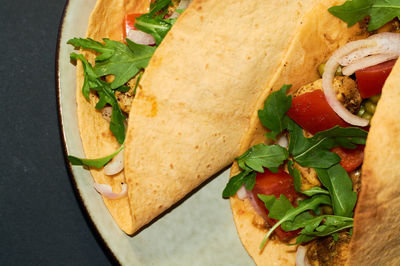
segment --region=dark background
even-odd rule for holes
[[[63,151],[57,109],[57,96],[55,82],[55,61],[58,30],[66,0],[0,0],[0,37],[1,43],[0,76],[1,98],[0,107],[0,170],[0,265],[109,265],[115,262],[95,230],[82,207],[70,179]]]

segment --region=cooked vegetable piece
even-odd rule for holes
[[[267,195],[273,195],[280,198],[280,195],[284,195],[292,205],[298,196],[294,188],[293,178],[287,173],[280,169],[279,169],[277,173],[273,173],[267,169],[265,169],[264,173],[257,173],[256,177],[256,181],[252,192],[256,201],[258,205],[263,211],[264,209],[267,215],[269,212],[266,208],[264,203],[259,199],[258,194]],[[296,231],[287,232],[283,231],[279,226],[275,232],[281,241],[286,241],[296,236],[298,232]],[[277,220],[267,217],[267,223],[272,227],[277,221]]]
[[[336,114],[326,101],[323,91],[319,90],[315,90],[298,96],[293,99],[291,108],[289,109],[287,113],[289,116],[291,118],[304,129],[314,134],[320,131],[326,130],[338,125],[342,127],[348,126],[348,124]]]
[[[383,86],[394,65],[397,60],[391,60],[386,62],[357,71],[355,73],[359,90],[362,98],[368,98],[375,95],[380,94]]]
[[[355,149],[348,149],[340,147],[336,147],[331,150],[333,152],[337,154],[341,158],[340,165],[348,172],[350,172],[356,169],[362,164],[364,156],[364,145],[357,145],[359,146]]]
[[[123,39],[125,40],[129,32],[129,31],[138,29],[134,26],[135,24],[136,18],[144,14],[126,14],[124,18],[124,23],[125,29],[123,33],[124,34]]]

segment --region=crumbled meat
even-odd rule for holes
[[[127,92],[123,92],[117,91],[115,93],[116,98],[122,111],[129,115],[130,110],[132,105],[132,102],[134,98],[136,92],[134,90],[135,87],[137,82],[137,79],[139,75],[136,75],[135,77],[128,81],[126,85],[130,87],[130,88]]]
[[[316,172],[315,169],[308,167],[303,167],[301,166],[297,163],[295,163],[294,166],[297,170],[298,169],[301,175],[301,190],[304,191],[312,188],[317,186],[320,187],[321,185]]]
[[[333,85],[338,99],[350,112],[354,113],[358,112],[360,106],[362,101],[362,99],[360,95],[355,81],[347,76],[338,76],[334,78]],[[303,86],[293,93],[294,98],[295,97],[305,93],[313,91],[318,89],[322,91],[322,79],[318,79],[318,80]]]
[[[342,232],[338,234],[339,238],[336,242],[331,235],[323,238],[319,238],[311,242],[307,246],[307,253],[306,253],[309,263],[314,266],[321,265],[327,266],[334,265],[345,265],[348,255],[348,250],[351,237],[348,232]]]
[[[349,176],[350,176],[351,179],[353,184],[353,191],[359,193],[361,188],[361,169],[357,169],[359,170],[352,171]]]

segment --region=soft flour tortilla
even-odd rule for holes
[[[385,84],[375,113],[372,120],[365,150],[365,157],[362,169],[362,186],[355,212],[354,228],[350,248],[349,265],[400,265],[400,233],[399,229],[400,221],[400,136],[400,60],[398,60]]]
[[[102,117],[101,112],[94,109],[98,98],[93,94],[90,95],[91,101],[87,101],[84,97],[81,90],[84,79],[82,65],[80,61],[77,62],[77,86],[76,91],[78,120],[83,147],[87,158],[96,158],[108,155],[114,152],[118,149],[119,145],[109,128],[109,123]],[[123,19],[126,13],[146,13],[149,7],[149,0],[98,0],[94,9],[90,17],[86,37],[99,41],[103,38],[107,38],[119,41],[123,41]],[[117,200],[111,200],[103,197],[104,202],[116,222],[121,229],[129,234],[133,234],[133,224],[129,205],[127,197]],[[91,168],[91,173],[94,179],[97,183],[108,184],[112,186],[115,193],[121,191],[121,183],[125,183],[125,178],[123,172],[111,177],[103,174],[103,169],[97,169]],[[94,64],[95,53],[88,51],[83,51],[83,53],[90,62]]]
[[[397,136],[400,132],[400,107],[398,103],[400,99],[400,91],[397,87],[400,82],[400,63],[398,62],[386,83],[376,112],[372,120],[372,124],[366,145],[364,162],[362,170],[362,187],[355,213],[354,232],[350,246],[349,261],[350,265],[394,265],[400,263],[400,233],[397,228],[400,223],[400,217],[397,213],[400,208],[400,149],[400,140]],[[357,25],[347,29],[346,24],[328,13],[327,9],[344,1],[324,1],[325,3],[317,4],[313,9],[304,19],[284,61],[285,67],[276,71],[276,77],[267,88],[279,89],[283,84],[293,84],[293,90],[319,78],[317,70],[318,65],[326,61],[332,52],[349,41],[364,37]],[[262,253],[258,247],[268,230],[257,227],[253,223],[258,219],[263,219],[254,212],[248,200],[242,201],[235,196],[231,198],[231,205],[237,230],[244,246],[253,258],[257,265],[295,265],[296,246],[289,246],[276,239],[270,239]],[[240,154],[246,151],[249,147],[262,142],[268,143],[264,136],[266,132],[259,121],[257,112],[253,112],[253,123],[246,137],[241,145]],[[240,172],[236,162],[231,169],[231,177]],[[257,110],[262,109],[264,101],[269,93],[268,89],[263,99],[259,102]]]
[[[129,188],[129,201],[133,216],[134,231],[138,229],[167,209],[215,173],[229,165],[240,151],[239,145],[246,134],[253,119],[254,107],[258,106],[259,99],[269,87],[277,69],[284,68],[283,62],[304,13],[309,10],[315,1],[309,0],[265,1],[225,0],[195,0],[178,20],[154,54],[142,78],[130,115],[124,156],[125,166],[125,174]]]

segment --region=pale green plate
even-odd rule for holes
[[[85,207],[102,238],[113,254],[121,264],[128,265],[253,265],[253,262],[243,247],[237,235],[232,216],[229,201],[221,198],[221,193],[228,178],[228,170],[216,177],[156,221],[133,237],[128,236],[119,229],[106,209],[100,196],[93,188],[93,181],[89,172],[81,167],[74,167],[72,167],[72,177]],[[75,97],[75,67],[70,63],[69,55],[74,49],[65,43],[72,37],[84,37],[86,30],[89,15],[95,4],[95,0],[70,0],[66,6],[63,20],[60,28],[57,64],[58,68],[57,75],[58,79],[60,115],[63,134],[67,153],[76,155],[83,156],[82,146],[77,123]]]

